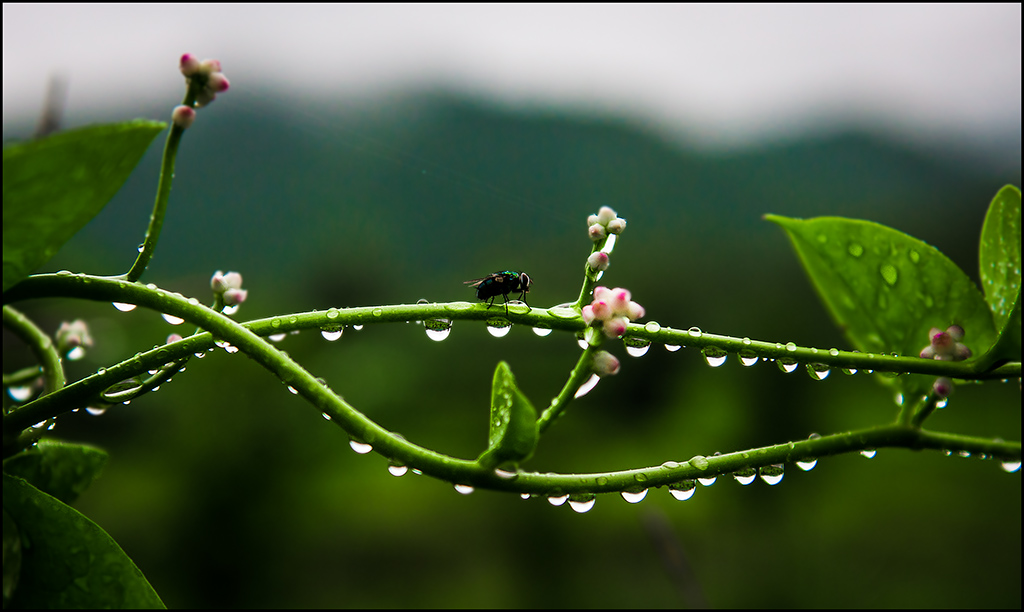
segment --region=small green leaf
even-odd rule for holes
[[[156,135],[166,127],[166,123],[139,120],[118,124],[100,125],[59,133],[37,141],[5,147],[3,153],[3,292],[8,289],[51,258],[61,246],[97,215],[121,187],[137,164]]]
[[[993,199],[986,215],[981,236],[979,252],[980,275],[986,299],[991,310],[996,329],[1000,331],[1000,339],[993,351],[985,357],[991,362],[1004,359],[1021,360],[1021,318],[1019,298],[1021,290],[1021,191],[1010,184],[1000,190]]]
[[[835,217],[824,217],[803,220],[766,214],[765,219],[775,222],[786,230],[811,280],[833,317],[856,349],[866,352],[916,356],[929,342],[929,330],[933,327],[944,329],[955,322],[966,331],[964,342],[977,355],[984,353],[995,342],[995,331],[987,305],[980,291],[961,269],[935,248],[896,230],[871,222]],[[895,380],[906,392],[923,393],[935,377],[903,376]]]
[[[490,468],[506,463],[516,463],[528,459],[533,453],[539,438],[536,410],[525,396],[518,388],[508,364],[503,361],[498,364],[493,378],[492,389],[488,449],[478,458],[478,462],[485,467]]]
[[[3,468],[5,473],[20,477],[42,491],[67,504],[72,504],[83,491],[87,489],[98,476],[107,462],[108,454],[103,450],[89,446],[42,439],[35,447],[5,460]]]
[[[21,479],[3,474],[3,508],[15,525],[21,537],[21,570],[11,602],[12,608],[164,608],[163,603],[141,572],[111,537],[91,520],[58,500],[40,491]]]

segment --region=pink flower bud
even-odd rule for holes
[[[596,301],[591,304],[592,313],[595,319],[605,321],[609,319],[613,316],[613,311],[611,307],[607,302],[600,300],[601,301]]]
[[[216,72],[222,72],[220,60],[212,59],[204,59],[200,64],[202,71],[208,74]]]
[[[603,330],[606,336],[610,338],[617,338],[623,335],[627,328],[628,321],[623,317],[614,317],[604,321]]]
[[[226,306],[234,306],[243,303],[247,297],[247,290],[242,289],[230,288],[225,291],[223,295],[223,301]]]
[[[584,322],[588,327],[596,318],[594,314],[592,305],[587,305],[582,308],[581,316]]]
[[[609,255],[601,250],[590,255],[587,260],[590,268],[595,271],[605,271],[609,266]]]
[[[634,321],[638,320],[644,317],[645,311],[643,307],[636,302],[630,301],[627,306],[627,311],[626,315],[629,320]]]
[[[624,316],[628,313],[628,305],[632,296],[628,290],[621,288],[616,288],[612,290],[612,295],[609,303],[615,315]]]
[[[206,87],[214,93],[222,93],[228,90],[230,85],[228,80],[221,72],[214,72],[210,74]]]
[[[211,288],[215,293],[222,294],[229,289],[240,289],[243,281],[240,273],[236,272],[230,272],[225,274],[221,271],[217,271],[211,279]]]
[[[597,351],[593,356],[593,370],[599,376],[616,375],[620,368],[620,362],[615,356],[605,351]]]
[[[184,338],[180,334],[172,333],[167,338],[165,343],[168,344],[175,342],[180,341]]]
[[[594,288],[593,295],[595,301],[607,301],[611,299],[612,295],[611,290],[606,287],[602,286],[598,286]]]
[[[935,352],[931,344],[930,344],[921,351],[919,357],[927,359],[932,359],[936,357]]]
[[[186,77],[194,76],[200,70],[200,62],[194,55],[187,53],[181,56],[179,66],[181,73]]]
[[[195,110],[185,105],[180,105],[175,107],[172,113],[172,120],[175,125],[183,129],[186,129],[190,127],[194,121],[195,117]]]
[[[79,347],[91,347],[93,342],[86,323],[82,319],[77,319],[71,322],[62,322],[55,334],[56,342],[58,351],[63,355],[72,349]]]
[[[602,224],[597,223],[590,226],[588,230],[588,233],[592,241],[596,242],[604,239],[607,235],[606,229]]]
[[[951,379],[945,377],[941,377],[936,379],[933,385],[933,391],[938,397],[943,398],[949,397],[953,390],[953,383]]]
[[[964,329],[960,326],[954,324],[947,328],[946,332],[954,341],[959,342],[964,338],[965,333]]]

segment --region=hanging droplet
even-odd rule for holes
[[[585,513],[592,509],[596,502],[596,497],[592,495],[588,495],[575,499],[571,498],[568,502],[571,508],[578,513]]]
[[[675,352],[681,349],[681,345],[667,344],[666,345],[665,343],[664,347],[667,351],[671,352]]]
[[[774,465],[764,466],[760,468],[760,476],[764,482],[770,485],[776,485],[783,480],[784,472],[784,464],[772,464]]]
[[[621,496],[628,502],[633,504],[638,503],[644,499],[647,495],[648,489],[644,489],[639,491],[622,491]]]
[[[817,459],[806,459],[796,461],[797,466],[804,471],[809,471],[815,467],[817,463]]]
[[[749,350],[741,350],[738,355],[741,364],[745,367],[750,367],[758,362],[759,358],[753,351]]]
[[[388,470],[390,474],[396,477],[400,477],[405,475],[408,471],[408,467],[404,465],[394,464],[393,463],[388,465]]]
[[[875,457],[878,451],[874,449],[866,449],[859,452],[861,455],[869,459],[871,459]]]
[[[690,499],[696,491],[696,484],[694,480],[688,479],[669,485],[669,493],[677,500],[684,501]]]
[[[165,313],[162,313],[162,318],[166,321],[172,325],[179,325],[183,323],[184,319],[176,316]]]
[[[32,386],[10,386],[7,390],[11,398],[16,402],[23,402],[29,399],[33,393]]]
[[[321,334],[323,338],[327,340],[332,342],[338,340],[342,336],[343,332],[343,326],[335,329],[321,329]]]
[[[568,499],[568,494],[564,495],[558,496],[552,496],[548,497],[548,501],[551,505],[556,506],[560,506],[564,504]]]
[[[778,365],[779,369],[785,373],[792,373],[797,369],[799,364],[795,361],[781,358],[776,360],[776,364]]]
[[[808,372],[812,379],[817,380],[823,380],[829,376],[830,369],[827,365],[818,363],[808,363],[806,367]]]
[[[1019,471],[1021,467],[1021,460],[1016,460],[1014,461],[1007,461],[1001,462],[1001,469],[1008,473],[1011,473]]]
[[[755,468],[744,468],[733,473],[733,476],[736,481],[745,486],[751,484],[756,479],[757,475]]]
[[[634,357],[639,357],[644,355],[648,352],[651,342],[646,339],[634,337],[624,337],[622,340],[628,354]]]
[[[106,411],[108,407],[86,407],[86,412],[91,415],[96,416],[103,415]]]
[[[474,491],[474,487],[469,485],[459,484],[455,484],[454,487],[457,492],[461,494],[466,495],[470,494]]]
[[[713,476],[708,478],[697,478],[698,482],[703,486],[708,487],[714,485],[717,480],[717,476]]]
[[[598,384],[600,377],[596,374],[592,374],[590,378],[578,388],[573,398],[577,399],[587,394]]]
[[[545,337],[549,335],[553,332],[552,328],[541,325],[537,325],[532,328],[532,330],[536,335],[541,337]]]
[[[116,302],[112,302],[112,305],[118,310],[122,312],[128,312],[134,310],[137,306],[133,304],[122,303]]]
[[[511,329],[511,322],[502,318],[493,318],[487,320],[486,323],[488,333],[497,338],[505,337]]]
[[[350,440],[350,445],[351,449],[359,454],[366,454],[372,451],[372,445],[360,442],[354,440]]]
[[[445,340],[450,334],[453,322],[449,319],[435,319],[431,320],[425,320],[423,323],[426,335],[432,340],[439,342]]]
[[[702,349],[703,356],[707,364],[712,367],[718,367],[724,364],[727,358],[727,352],[724,350],[717,347],[709,346]]]

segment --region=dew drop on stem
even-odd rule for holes
[[[579,499],[569,499],[568,503],[573,510],[578,513],[585,513],[591,510],[594,506],[596,502],[596,497],[592,495],[589,495]]]
[[[359,454],[366,454],[372,451],[373,448],[372,445],[360,442],[353,439],[349,443],[352,450]]]
[[[804,471],[809,471],[815,467],[817,463],[817,459],[806,459],[804,460],[799,460],[795,462],[800,469]]]
[[[690,499],[696,491],[696,485],[695,481],[691,479],[688,479],[669,485],[669,492],[676,500],[683,501]]]
[[[743,468],[745,469],[738,470],[733,473],[733,476],[736,481],[745,486],[751,484],[756,479],[757,475],[755,468]]]
[[[549,503],[553,506],[560,506],[567,502],[569,496],[567,494],[565,495],[555,496],[551,496],[547,498]]]
[[[577,399],[587,394],[597,385],[601,378],[596,374],[592,374],[589,379],[578,388],[574,395],[574,399]]]
[[[644,489],[639,491],[622,491],[621,495],[623,499],[632,504],[638,503],[644,499],[648,493],[648,489]]]
[[[626,337],[622,340],[628,354],[634,357],[641,357],[647,353],[651,344],[649,340],[642,338],[630,337]]]
[[[760,476],[764,482],[770,485],[776,485],[783,480],[784,472],[784,468],[783,464],[772,464],[774,465],[764,466],[760,469]]]
[[[342,337],[343,332],[343,328],[337,328],[335,329],[321,329],[321,334],[323,338],[329,341],[335,341]]]
[[[473,486],[461,484],[455,484],[454,489],[459,493],[465,495],[471,494],[474,490]]]
[[[423,323],[427,337],[432,340],[439,342],[445,340],[450,334],[452,326],[452,320],[448,319],[433,319],[431,320],[425,320]]]
[[[727,352],[724,350],[717,347],[708,346],[702,350],[702,354],[706,363],[712,367],[719,367],[725,363],[727,359]]]
[[[388,470],[390,474],[396,477],[400,477],[405,475],[408,471],[408,467],[404,465],[394,464],[393,463],[388,465]]]

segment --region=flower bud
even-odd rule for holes
[[[588,327],[596,318],[594,314],[592,305],[587,305],[582,308],[581,315],[584,322]]]
[[[243,281],[240,273],[236,272],[230,272],[225,274],[221,271],[217,271],[211,279],[211,289],[217,294],[222,294],[229,289],[240,289]]]
[[[935,395],[941,398],[947,398],[952,394],[954,386],[951,379],[944,377],[938,377],[933,384],[933,391]]]
[[[595,223],[588,228],[588,233],[592,241],[596,242],[601,240],[605,238],[607,234],[605,227],[599,223]]]
[[[591,305],[593,317],[603,321],[613,317],[613,311],[611,307],[607,302],[601,300],[599,301],[594,301]]]
[[[588,256],[588,264],[591,270],[598,271],[603,271],[608,269],[610,263],[608,254],[602,251],[598,251]]]
[[[599,209],[598,215],[598,222],[602,225],[607,226],[609,222],[618,217],[616,213],[611,207],[604,206]]]
[[[165,344],[169,344],[183,340],[183,338],[180,334],[172,333],[166,338]]]
[[[625,229],[626,225],[626,220],[621,218],[616,218],[608,222],[607,227],[606,225],[608,233],[613,234],[620,234]]]
[[[221,93],[227,91],[230,85],[228,80],[220,71],[211,73],[207,82],[206,88],[215,93]]]
[[[91,347],[93,342],[86,323],[82,319],[77,319],[71,322],[62,322],[55,334],[57,349],[62,355],[73,349],[80,347]]]
[[[184,129],[190,128],[195,118],[195,110],[185,105],[180,105],[175,107],[172,113],[172,120],[175,125]]]
[[[234,288],[228,288],[223,294],[223,301],[226,306],[232,306],[239,305],[245,301],[247,297],[247,290]]]
[[[624,317],[613,317],[604,321],[603,330],[606,336],[610,338],[617,338],[623,335],[627,328],[628,320]]]
[[[593,371],[599,376],[616,375],[620,368],[620,362],[615,356],[605,351],[596,351],[593,356]]]
[[[187,53],[181,56],[179,66],[181,73],[188,78],[197,74],[200,69],[200,62],[194,55]]]

